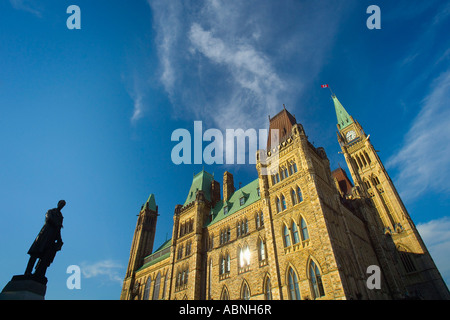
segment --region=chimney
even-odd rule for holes
[[[224,201],[228,200],[234,192],[235,191],[234,184],[233,175],[230,173],[226,171],[224,174],[223,179],[223,197]]]
[[[214,207],[216,203],[220,201],[221,199],[221,194],[220,185],[218,181],[213,180],[211,187],[211,198],[212,206]]]

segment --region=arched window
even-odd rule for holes
[[[298,187],[297,190],[297,203],[299,203],[303,201],[302,193],[300,187]]]
[[[258,242],[258,253],[259,261],[264,261],[266,259],[265,248],[265,244],[263,240],[261,239],[259,239]]]
[[[264,288],[265,300],[272,300],[272,296],[271,287],[270,277],[266,277],[265,285]]]
[[[302,241],[308,240],[309,239],[309,235],[306,223],[304,219],[303,218],[302,216],[301,221],[301,229]]]
[[[282,208],[284,210],[286,210],[287,206],[286,208],[286,201],[284,195],[281,196]]]
[[[250,300],[250,291],[247,283],[244,281],[242,288],[241,295],[241,299],[244,300]]]
[[[151,277],[149,276],[146,283],[144,291],[144,295],[143,299],[145,300],[149,300],[150,291],[151,285]]]
[[[283,233],[284,237],[284,243],[285,247],[289,247],[291,245],[289,231],[286,225],[284,225]]]
[[[294,173],[298,172],[297,171],[297,166],[295,162],[293,162],[292,165],[293,165]]]
[[[155,281],[153,293],[152,300],[158,300],[159,298],[160,285],[161,279],[161,275],[159,271],[158,273]]]
[[[213,263],[212,259],[210,259],[208,275],[208,299],[211,300],[211,294],[212,278],[212,273]]]
[[[293,240],[293,244],[296,244],[300,242],[300,239],[297,226],[295,222],[293,220],[292,222],[292,232]]]
[[[280,201],[278,197],[276,197],[276,205],[277,213],[281,212],[281,206]]]
[[[298,279],[296,274],[292,268],[289,268],[288,275],[288,281],[289,299],[292,300],[299,300],[301,299],[299,290]]]
[[[225,260],[222,254],[221,253],[219,260],[219,275],[220,275],[224,274],[225,266]]]
[[[250,251],[248,245],[245,245],[243,248],[238,250],[239,256],[239,267],[242,268],[246,267],[246,266],[250,265]]]
[[[369,156],[365,150],[364,153],[364,154],[367,160],[368,164],[371,164],[371,161]]]
[[[229,296],[227,288],[224,286],[222,290],[222,291],[220,299],[223,300],[229,300]]]
[[[291,197],[292,205],[296,205],[298,202],[297,203],[297,198],[294,190],[292,188],[291,191]]]
[[[311,259],[310,264],[310,269],[309,267],[310,275],[310,280],[313,293],[313,298],[315,299],[321,297],[325,295],[321,277],[320,271],[316,264]]]
[[[164,282],[163,286],[162,295],[161,299],[165,299],[165,292],[167,287],[168,279],[168,272],[164,278]]]

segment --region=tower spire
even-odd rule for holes
[[[332,98],[334,103],[339,129],[343,129],[354,122],[352,117],[351,117],[337,98],[335,94],[332,94]]]

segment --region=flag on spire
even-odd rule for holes
[[[324,84],[320,86],[323,88],[327,88],[330,86],[328,84]]]

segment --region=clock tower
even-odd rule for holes
[[[396,248],[403,266],[402,275],[409,294],[414,295],[425,288],[428,294],[438,299],[449,298],[449,292],[426,247],[419,234],[392,181],[370,140],[370,136],[365,133],[362,127],[345,109],[334,93],[332,97],[334,104],[337,118],[338,140],[355,185],[353,196],[361,197],[370,199],[383,225],[382,233],[391,238]]]

